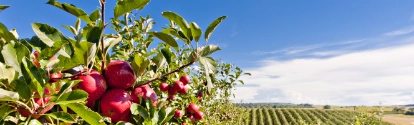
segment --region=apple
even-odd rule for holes
[[[160,84],[159,89],[164,92],[167,91],[168,91],[169,87],[170,86],[166,83],[164,82]]]
[[[104,75],[106,79],[108,86],[112,88],[125,89],[130,88],[135,81],[135,78],[136,80],[135,74],[130,64],[126,61],[116,60],[118,61],[114,61],[110,62],[106,68]]]
[[[202,92],[198,92],[197,95],[198,100],[201,101],[202,101],[203,92],[202,94]]]
[[[186,125],[186,123],[184,122],[182,122],[181,125]]]
[[[185,85],[187,85],[190,81],[190,77],[188,75],[184,74],[184,75],[180,77],[180,81]]]
[[[133,90],[131,94],[132,101],[136,103],[140,104],[140,100],[139,97],[143,98],[144,99],[150,98],[153,104],[153,105],[157,105],[156,104],[158,97],[154,90],[147,85],[143,85],[139,86],[133,89]]]
[[[194,113],[194,116],[195,120],[200,120],[204,117],[204,113],[200,111],[196,111],[198,112]]]
[[[170,96],[166,99],[169,101],[173,101],[174,99],[174,95],[168,95]]]
[[[186,94],[188,91],[188,86],[184,86],[183,89],[179,90],[178,89],[178,93],[182,94]]]
[[[33,56],[34,54],[35,58],[39,58],[38,57],[40,53],[38,51],[34,51]]]
[[[175,81],[173,85],[174,89],[178,91],[182,90],[184,87],[183,83],[180,81]]]
[[[174,115],[174,117],[178,119],[179,118],[181,118],[184,114],[180,111],[182,110],[175,110]]]
[[[168,90],[168,94],[170,95],[174,95],[178,92],[173,88],[175,87],[170,86]]]
[[[79,80],[83,80],[77,84],[78,85],[72,88],[74,89],[79,89],[83,90],[88,93],[88,97],[87,100],[88,102],[92,102],[97,100],[100,99],[107,89],[107,85],[105,79],[99,72],[95,71],[92,72],[88,74],[82,73],[74,77],[74,79]]]
[[[198,112],[199,107],[195,104],[191,103],[187,108],[188,112],[192,113],[193,114],[197,112]]]
[[[189,118],[191,122],[195,122],[195,119],[193,115],[191,115],[187,118]]]
[[[124,90],[120,89],[110,89],[104,93],[101,99],[100,106],[100,108],[103,114],[106,116],[110,117],[112,122],[115,123],[119,121],[122,121],[129,122],[131,115],[130,107],[132,103],[130,95]]]
[[[53,83],[59,81],[61,78],[62,80],[62,73],[58,72],[59,73],[53,73],[49,75],[49,83]]]

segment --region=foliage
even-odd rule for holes
[[[68,3],[62,3],[54,0],[50,0],[46,3],[78,18],[72,26],[62,26],[73,34],[65,35],[57,28],[38,22],[32,24],[32,29],[36,35],[30,38],[19,38],[15,29],[10,30],[0,22],[0,99],[1,103],[0,111],[3,116],[0,117],[0,124],[8,123],[19,124],[58,124],[65,123],[88,124],[107,124],[115,121],[103,114],[100,108],[100,100],[92,101],[86,100],[90,95],[82,89],[75,89],[81,81],[73,78],[83,73],[90,74],[95,71],[104,75],[106,67],[112,60],[125,60],[132,66],[135,78],[133,86],[125,90],[129,93],[136,87],[146,85],[153,89],[158,97],[156,104],[140,96],[141,103],[132,103],[129,108],[132,116],[129,120],[119,122],[116,124],[177,124],[181,123],[194,124],[241,124],[248,113],[246,109],[235,106],[228,98],[235,95],[230,91],[238,84],[243,84],[243,81],[238,79],[243,75],[250,75],[232,64],[223,62],[210,56],[221,49],[217,46],[207,44],[209,39],[213,32],[226,16],[217,17],[204,31],[194,22],[189,23],[178,14],[170,11],[163,11],[162,15],[171,23],[160,31],[153,31],[152,28],[155,23],[150,16],[140,16],[135,13],[144,8],[151,1],[147,0],[118,0],[113,10],[114,12],[113,18],[105,23],[105,3],[111,1],[100,0],[100,7],[89,14],[80,8]],[[168,94],[161,91],[158,87],[162,82],[171,83],[180,79],[184,74],[190,76],[191,80],[188,85],[188,92],[176,95],[174,100],[168,100]],[[189,117],[173,118],[175,110],[185,110],[190,103],[197,104],[205,114],[205,118],[192,122]],[[104,34],[107,28],[111,28],[115,32],[111,34]],[[52,74],[63,74],[60,78],[52,78]],[[0,5],[0,11],[10,7]],[[199,43],[204,39],[205,43],[202,47]],[[158,39],[162,42],[155,42],[154,38]],[[82,23],[86,23],[82,28]]]
[[[326,109],[331,109],[331,106],[329,105],[324,105],[323,108]]]

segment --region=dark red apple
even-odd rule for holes
[[[197,112],[198,112],[199,107],[195,104],[191,103],[187,108],[188,112],[192,113],[193,114]]]
[[[168,94],[170,95],[174,95],[178,92],[173,88],[175,87],[170,86],[168,90]]]
[[[173,101],[174,99],[174,95],[168,95],[170,96],[166,99],[169,101]]]
[[[183,89],[184,87],[183,83],[180,81],[175,81],[173,85],[173,86],[176,91],[179,91]]]
[[[86,106],[87,104],[87,107],[91,108],[89,109],[94,109],[95,103],[95,101],[90,101],[88,100]]]
[[[180,111],[182,110],[175,110],[174,115],[174,117],[178,119],[179,118],[181,118],[184,114]]]
[[[167,83],[163,82],[164,83],[161,83],[159,87],[161,91],[166,92],[164,91],[168,91],[169,85]]]
[[[130,95],[124,90],[120,89],[111,89],[107,91],[106,91],[102,97],[101,99],[100,106],[102,113],[106,116],[110,117],[112,122],[115,123],[119,121],[124,121],[128,122],[130,120],[131,114],[130,107],[132,103]]]
[[[116,60],[118,61],[114,61],[110,62],[106,68],[105,73],[104,73],[108,86],[112,88],[125,89],[129,88],[135,82],[135,78],[136,80],[135,74],[130,64],[126,61]]]
[[[194,113],[194,116],[195,120],[200,120],[204,117],[204,113],[200,111],[196,111],[198,112]]]
[[[34,98],[35,105],[33,107],[33,112],[36,114],[32,114],[32,116],[30,117],[37,119],[42,115],[39,114],[43,114],[52,109],[54,105],[53,102],[49,104],[49,101],[51,98],[49,94],[52,94],[50,90],[46,88],[45,87],[43,98]],[[30,116],[30,111],[29,111],[25,109],[18,109],[19,113],[23,116],[26,117]],[[36,92],[33,94],[37,96],[39,95],[38,92]],[[45,96],[49,96],[50,97],[45,97]],[[48,107],[45,107],[46,106]]]
[[[155,104],[156,106],[156,102],[158,98],[158,97],[154,90],[147,85],[141,85],[143,86],[139,86],[135,88],[134,89],[131,94],[131,99],[132,97],[133,102],[140,104],[140,100],[139,97],[143,98],[144,99],[150,98],[154,106]]]
[[[198,92],[197,95],[198,100],[201,101],[202,101],[203,92],[202,94],[202,92]]]
[[[77,86],[72,89],[79,89],[83,90],[88,93],[88,97],[87,101],[90,102],[96,101],[97,100],[101,98],[101,97],[105,92],[107,88],[107,85],[104,77],[96,71],[90,72],[88,76],[84,73],[81,74],[76,76],[75,77],[74,79],[82,80],[83,81],[79,82]]]
[[[180,77],[180,81],[185,85],[187,85],[190,81],[190,77],[188,75],[184,74],[184,75]]]
[[[35,58],[38,58],[39,54],[39,52],[38,51],[34,51],[33,56],[34,54]]]
[[[182,94],[186,94],[188,91],[188,86],[184,86],[183,89],[179,90],[178,89],[178,93]]]

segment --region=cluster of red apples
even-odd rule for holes
[[[88,93],[87,103],[86,104],[89,108],[94,109],[98,105],[100,109],[100,113],[111,118],[111,122],[115,123],[119,121],[129,121],[131,117],[130,107],[132,103],[136,103],[140,104],[140,98],[145,99],[150,98],[154,106],[156,106],[158,97],[154,90],[147,85],[141,85],[133,88],[131,92],[127,91],[135,83],[136,79],[135,73],[130,64],[126,61],[117,60],[110,62],[104,71],[104,75],[97,71],[93,70],[88,70],[80,71],[73,76],[71,80],[82,80],[71,89],[74,90],[80,89]],[[188,88],[187,84],[191,81],[188,75],[181,76],[179,81],[177,81],[171,86],[164,82],[159,85],[160,90],[166,92],[167,90],[169,95],[168,100],[172,101],[176,93],[184,94],[188,92]],[[50,98],[46,96],[47,95],[52,93],[47,89],[45,89],[44,94],[46,97],[42,98],[35,98],[34,100],[37,105],[35,106],[43,108],[35,109],[36,114],[43,114],[53,108],[53,104],[48,105]],[[198,106],[194,104],[190,104],[187,109],[188,118],[193,122],[196,120],[201,120],[205,116],[203,112],[199,111]],[[61,73],[55,73],[49,75],[50,78],[49,83],[53,83],[58,81],[63,78]],[[34,56],[36,57],[33,61],[36,66],[40,66],[40,65],[36,58],[38,57],[39,53],[35,51]],[[183,115],[180,110],[176,110],[175,115],[174,113],[175,118],[181,118]],[[21,110],[20,113],[26,117],[30,115],[29,111]],[[32,115],[32,118],[38,118],[42,115]],[[94,104],[100,100],[99,105]],[[55,56],[50,59],[51,60],[55,59]]]

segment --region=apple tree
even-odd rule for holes
[[[113,10],[114,16],[105,22],[106,0],[99,0],[100,7],[89,14],[74,5],[53,0],[49,0],[47,4],[78,18],[72,26],[62,26],[72,34],[64,35],[59,29],[40,22],[31,23],[35,36],[28,38],[20,38],[16,29],[9,29],[0,21],[0,124],[90,124],[94,125],[107,124],[236,124],[241,122],[246,115],[241,108],[234,106],[230,99],[234,94],[230,92],[238,84],[245,84],[239,78],[243,75],[250,75],[232,64],[223,62],[210,56],[220,50],[219,46],[208,44],[209,39],[215,29],[227,16],[221,16],[214,20],[204,31],[194,22],[188,22],[178,14],[170,11],[161,12],[170,23],[160,31],[153,31],[152,28],[155,23],[150,16],[141,16],[136,13],[146,6],[151,0],[118,0]],[[0,5],[0,13],[10,6]],[[105,34],[105,29],[114,32],[109,34]]]

